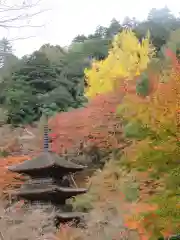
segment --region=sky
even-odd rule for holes
[[[15,28],[4,28],[0,27],[0,32],[2,37],[6,37],[12,41],[14,53],[19,57],[21,57],[26,54],[29,54],[38,49],[45,43],[49,43],[53,45],[59,44],[57,45],[65,46],[69,45],[72,40],[76,35],[81,34],[87,35],[94,32],[94,31],[98,25],[108,26],[112,18],[115,18],[121,22],[126,16],[135,17],[139,20],[142,20],[146,18],[148,13],[151,8],[160,8],[166,6],[176,15],[180,10],[180,5],[178,9],[178,0],[153,0],[149,1],[141,0],[93,0],[89,1],[85,0],[41,0],[37,6],[28,10],[28,14],[39,12],[41,9],[43,12],[31,18],[31,20],[27,20],[15,21],[12,23]],[[9,11],[2,16],[7,18],[11,18],[20,14],[19,11]],[[23,0],[6,0],[6,4],[11,5],[20,3]],[[31,3],[38,0],[24,0]],[[0,24],[1,22],[2,17],[0,17]],[[22,27],[16,27],[18,26],[24,26]]]

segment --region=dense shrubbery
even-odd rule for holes
[[[69,150],[73,150],[78,153],[88,153],[93,155],[95,149],[100,153],[102,151],[107,153],[113,149],[121,147],[124,144],[122,140],[122,129],[120,120],[116,115],[114,111],[118,105],[122,98],[122,94],[119,92],[108,94],[102,96],[97,96],[96,98],[89,102],[86,108],[82,108],[78,109],[68,112],[64,113],[60,113],[55,116],[49,121],[49,125],[52,131],[50,135],[52,139],[51,149],[58,153],[65,153]],[[100,157],[97,156],[96,163],[100,162]]]

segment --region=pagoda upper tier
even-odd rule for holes
[[[78,165],[72,162],[65,160],[64,157],[60,157],[56,154],[51,152],[43,152],[43,153],[31,160],[27,160],[17,165],[11,166],[8,169],[13,172],[15,172],[21,174],[26,174],[32,177],[38,177],[38,178],[42,177],[46,177],[61,178],[61,177],[70,173],[74,173],[80,171],[81,171],[86,168],[86,166]]]

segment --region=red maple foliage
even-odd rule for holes
[[[52,131],[50,135],[52,139],[52,151],[59,153],[62,153],[67,150],[76,146],[78,143],[83,142],[88,143],[92,142],[98,147],[103,149],[104,148],[114,147],[114,148],[118,147],[119,143],[117,135],[121,133],[122,131],[120,122],[115,113],[117,105],[120,104],[122,97],[122,92],[116,92],[98,96],[89,102],[85,108],[76,109],[70,112],[59,113],[54,117],[50,119],[49,124]]]
[[[8,170],[8,166],[15,165],[13,164],[18,164],[30,158],[26,157],[28,156],[11,156],[4,158],[0,158],[0,188],[1,194],[7,191],[8,190],[18,186],[22,184],[23,178],[23,177],[15,173],[13,173]]]

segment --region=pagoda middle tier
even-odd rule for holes
[[[54,181],[54,179],[46,179],[45,178],[44,183],[42,179],[38,180],[34,180],[26,182],[22,185],[20,189],[11,192],[11,196],[14,196],[31,201],[35,201],[50,202],[56,204],[65,204],[66,199],[70,198],[77,195],[86,193],[88,189],[82,188],[64,187],[60,186],[60,182],[59,184]]]

